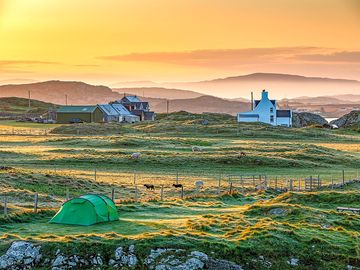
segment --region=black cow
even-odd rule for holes
[[[180,188],[184,186],[181,184],[173,184],[172,186],[176,188]]]
[[[151,190],[155,190],[155,188],[153,184],[144,184],[144,187],[146,187],[146,189]]]

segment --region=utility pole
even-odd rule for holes
[[[66,93],[65,95],[65,104],[67,107],[68,103],[68,97]]]
[[[30,111],[31,108],[31,93],[29,89],[28,94],[28,107]]]
[[[253,96],[253,92],[251,92],[251,110],[255,109],[254,108],[254,101],[253,103],[254,99]]]
[[[166,109],[168,115],[169,112],[169,100],[166,100]]]

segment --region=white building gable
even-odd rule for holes
[[[261,100],[255,100],[253,104],[254,108],[252,111],[238,113],[237,118],[238,122],[261,122],[266,123],[272,125],[278,125],[291,127],[292,123],[292,114],[291,110],[278,110],[277,107],[276,100],[270,100],[268,96],[268,92],[265,90],[263,90]]]

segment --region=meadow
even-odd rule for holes
[[[287,262],[290,258],[299,258],[301,263],[297,269],[345,269],[346,265],[360,266],[359,217],[353,214],[336,212],[336,206],[359,207],[360,185],[356,183],[337,189],[325,188],[316,191],[282,192],[273,189],[256,191],[252,189],[244,189],[235,181],[233,194],[228,194],[229,180],[240,176],[265,175],[270,182],[277,178],[281,184],[290,179],[303,179],[310,176],[320,176],[324,183],[341,182],[344,169],[346,180],[357,179],[360,166],[360,137],[358,132],[346,129],[332,130],[315,127],[292,129],[255,124],[237,124],[231,116],[210,114],[196,115],[183,112],[160,116],[157,121],[130,125],[110,124],[51,125],[47,126],[7,121],[0,122],[0,153],[1,165],[9,167],[0,171],[0,186],[9,203],[9,215],[5,218],[0,206],[0,249],[4,250],[14,239],[25,239],[42,243],[50,254],[58,246],[66,247],[69,252],[102,252],[106,255],[115,245],[135,243],[144,254],[151,248],[166,246],[200,250],[210,253],[217,257],[235,261],[247,269],[264,269],[271,264],[274,270],[291,268]],[[112,188],[116,190],[116,201],[120,216],[120,222],[84,227],[56,225],[46,223],[56,212],[67,196],[74,197],[86,193],[96,192],[110,196]],[[33,193],[39,193],[39,213],[33,213]],[[176,180],[184,185],[185,196],[182,200],[178,189],[172,188]],[[195,192],[194,181],[204,179],[204,190]],[[155,184],[155,191],[149,191],[143,188],[144,183]],[[166,197],[161,202],[159,189],[163,184]],[[141,152],[140,159],[130,159],[133,152]],[[192,146],[202,147],[202,152],[192,152]],[[13,134],[13,130],[18,128],[26,131]],[[38,132],[46,129],[46,133]]]

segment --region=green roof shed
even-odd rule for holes
[[[102,195],[91,194],[87,194],[77,198],[72,199],[64,203],[61,208],[58,212],[50,221],[50,223],[68,224],[75,225],[83,225],[87,226],[102,222],[106,222],[115,221],[119,219],[116,207],[114,203],[111,199],[106,196]]]

